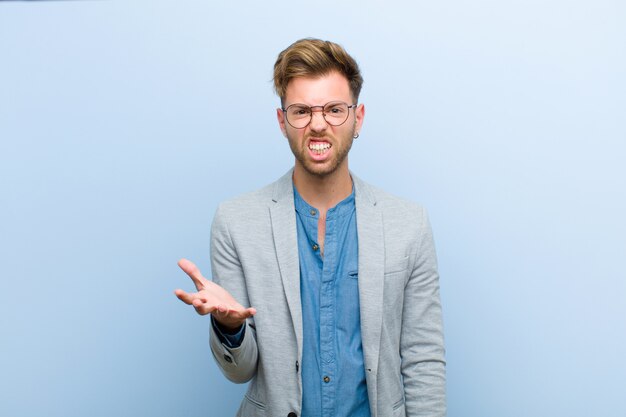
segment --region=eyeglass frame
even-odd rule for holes
[[[293,103],[286,107],[281,107],[286,120],[289,125],[295,129],[304,129],[309,126],[312,121],[314,108],[321,108],[322,116],[324,120],[328,125],[336,127],[343,125],[347,121],[349,117],[349,113],[350,109],[355,109],[359,106],[357,103],[350,105],[343,101],[338,100],[336,101],[329,101],[323,105],[313,106],[308,106],[302,103]],[[337,125],[331,123],[326,119],[324,109],[327,105],[332,103],[345,104],[348,109],[348,114],[345,120],[341,123]],[[296,105],[310,108],[310,115],[308,123],[302,127],[296,127],[292,125],[286,113],[289,108]]]

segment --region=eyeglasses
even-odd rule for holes
[[[302,129],[308,126],[311,122],[314,110],[318,108],[321,110],[323,118],[329,125],[336,126],[342,125],[348,118],[350,108],[357,108],[357,104],[349,105],[344,102],[337,101],[333,102],[330,102],[322,106],[309,106],[297,103],[291,105],[286,108],[281,108],[289,125],[297,129]]]

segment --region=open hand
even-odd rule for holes
[[[252,308],[245,308],[234,299],[230,293],[220,286],[204,278],[195,264],[186,259],[181,259],[178,263],[179,267],[191,278],[195,285],[197,292],[188,293],[180,289],[175,290],[175,295],[182,301],[189,305],[193,305],[197,313],[201,315],[212,314],[215,320],[221,325],[229,330],[234,330],[239,328],[249,316],[250,317],[256,313],[256,309]]]

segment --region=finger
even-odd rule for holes
[[[182,301],[189,305],[191,305],[192,304],[194,300],[200,300],[201,303],[206,303],[207,299],[199,294],[202,294],[200,293],[188,293],[180,289],[178,289],[174,291],[175,295]]]
[[[256,314],[256,309],[252,307],[246,308],[240,305],[236,307],[232,308],[232,310],[237,312],[238,315],[244,318],[247,318],[252,316]]]
[[[204,289],[204,283],[206,280],[202,275],[200,271],[194,263],[188,260],[183,258],[178,261],[178,266],[191,278],[195,285],[198,290]]]
[[[246,309],[242,312],[242,318],[246,319],[256,314],[256,309],[251,307]]]
[[[191,305],[194,299],[194,296],[180,289],[178,289],[174,291],[174,292],[177,297],[178,298],[185,303],[189,305]]]
[[[196,300],[193,300],[192,304],[197,313],[201,315],[206,315],[212,313],[216,310],[216,307],[210,304],[203,302],[198,299],[194,299]]]
[[[219,316],[219,317],[224,319],[228,318],[240,320],[244,320],[256,314],[256,308],[249,308],[245,309],[241,306],[237,307],[230,307],[221,305],[217,305],[215,309],[215,315]]]

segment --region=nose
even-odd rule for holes
[[[323,108],[314,109],[316,108],[311,108],[311,116],[310,129],[313,131],[318,132],[322,131],[326,129],[328,125],[324,117]]]

